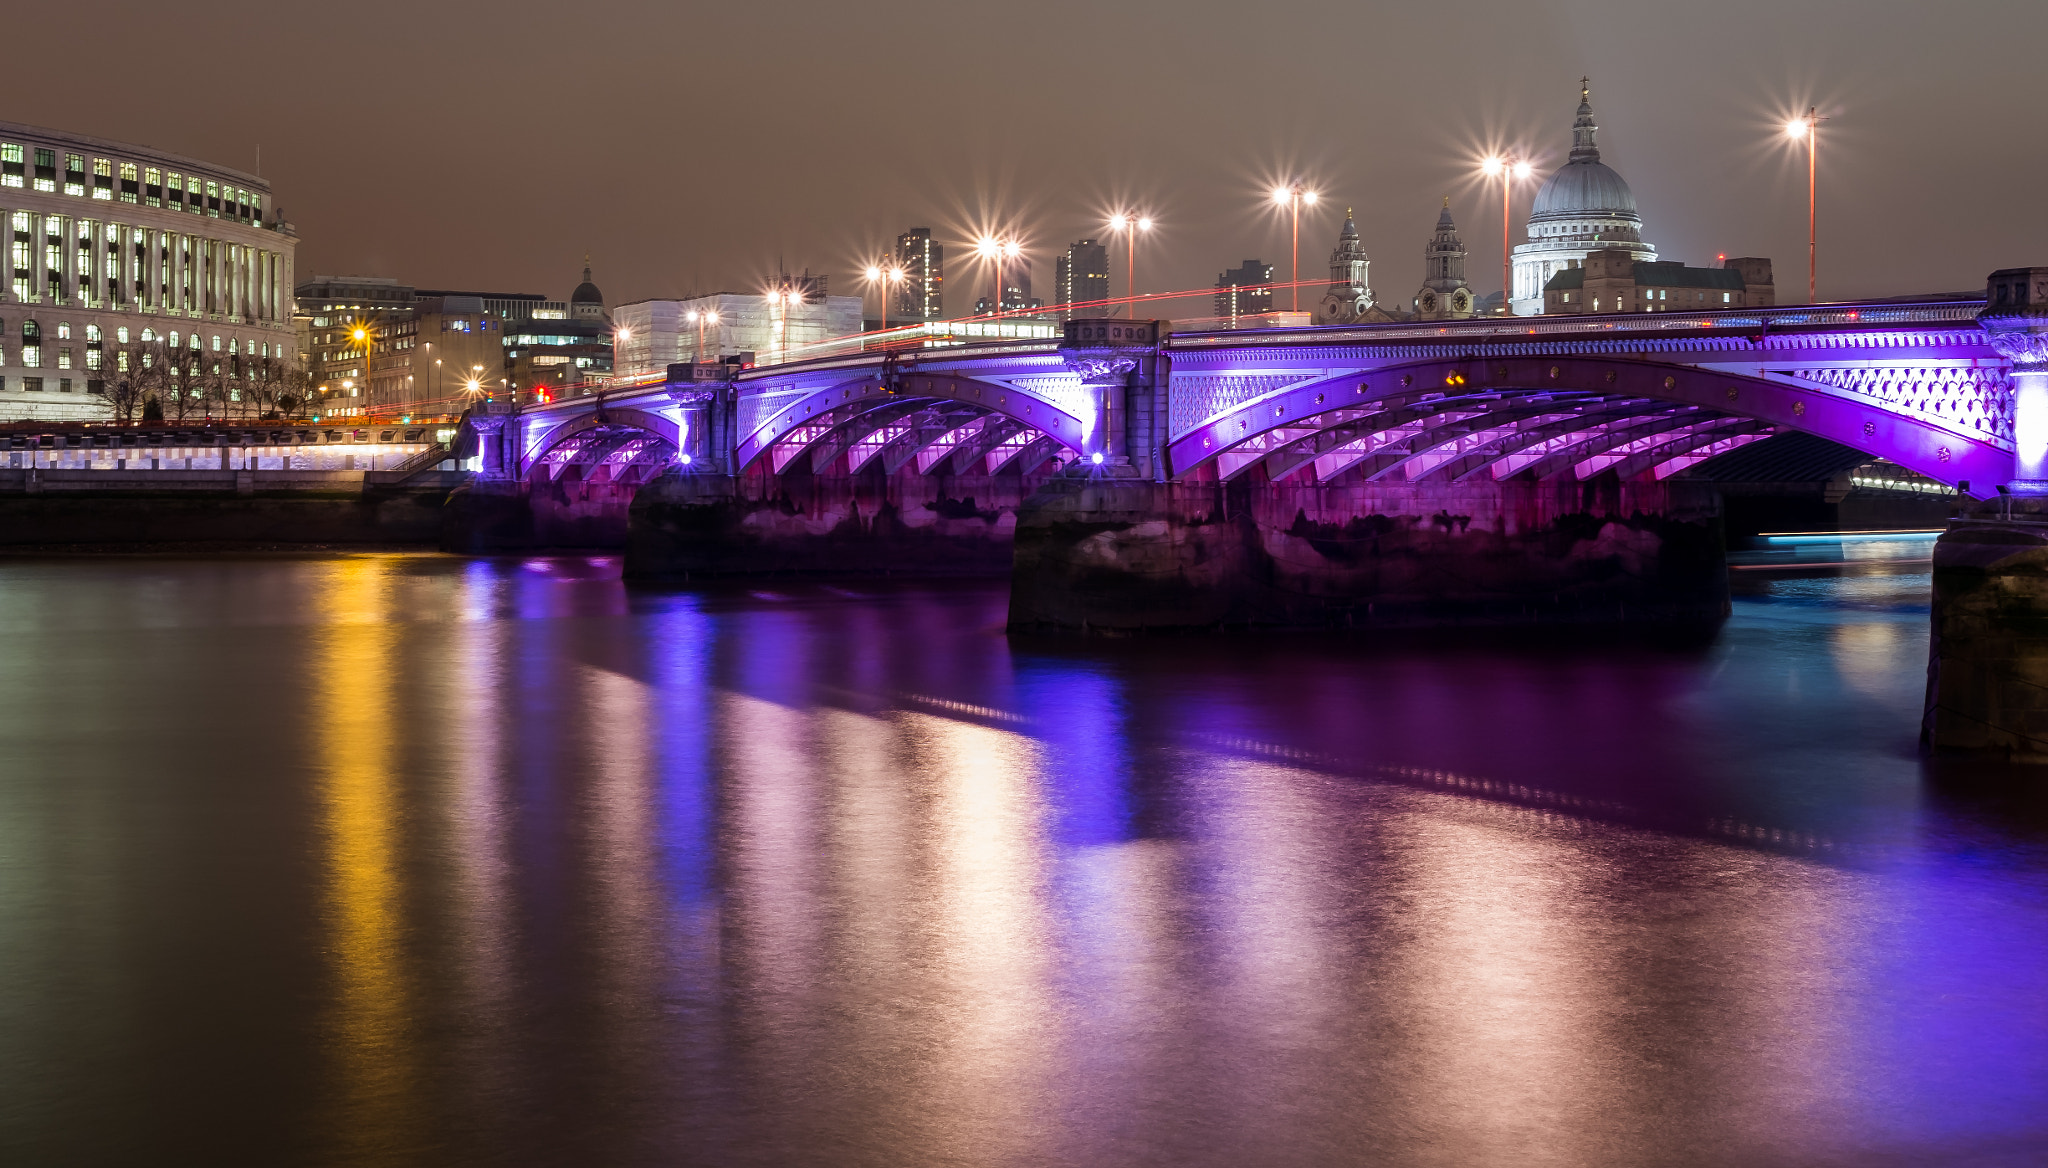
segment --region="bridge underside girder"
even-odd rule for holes
[[[1576,358],[1500,359],[1460,358],[1384,367],[1361,373],[1302,380],[1219,413],[1178,437],[1169,446],[1169,463],[1177,476],[1211,465],[1226,480],[1260,466],[1270,480],[1305,476],[1324,483],[1345,475],[1370,481],[1581,480],[1600,475],[1664,479],[1711,457],[1780,431],[1801,430],[1878,454],[1936,477],[1997,482],[2010,455],[1991,444],[1836,395],[1717,369],[1659,365],[1644,361]]]
[[[907,470],[919,474],[993,474],[1011,466],[1028,473],[1070,445],[1050,433],[976,401],[892,394],[844,400],[821,409],[776,437],[764,452],[768,466],[778,475],[807,455],[812,473],[821,473],[840,461],[851,474],[875,465],[890,475]]]
[[[668,466],[678,452],[668,440],[634,427],[599,425],[569,435],[542,454],[533,464],[532,478],[542,481],[557,481],[571,476],[589,482],[640,483],[657,476]]]

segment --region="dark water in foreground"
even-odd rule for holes
[[[369,556],[295,560],[71,560],[0,563],[0,1154],[7,1164],[1752,1164],[2041,1164],[2048,1144],[2048,781],[1924,767],[1914,748],[1927,636],[1925,568],[1877,563],[1806,579],[1739,572],[1737,616],[1707,647],[1500,643],[1378,646],[1313,638],[1033,644],[1003,637],[1001,587],[789,586],[710,594],[628,592],[609,561]]]

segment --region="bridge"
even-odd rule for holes
[[[1888,460],[1978,499],[2047,477],[2048,395],[2031,354],[2044,324],[2020,306],[2048,303],[2048,274],[2020,268],[1992,276],[1986,296],[1730,310],[1174,333],[1162,321],[1074,319],[1059,339],[849,352],[765,367],[671,366],[667,377],[522,409],[498,402],[471,413],[457,447],[480,467],[464,512],[473,547],[501,537],[544,543],[625,542],[630,573],[652,577],[808,571],[1014,572],[1013,617],[1020,623],[1116,628],[1162,625],[1388,623],[1458,612],[1490,619],[1657,619],[1718,614],[1725,606],[1714,491],[1687,471],[1773,434],[1809,433]]]

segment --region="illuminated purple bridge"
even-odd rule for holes
[[[609,486],[629,494],[658,479],[658,499],[633,503],[634,522],[668,530],[641,549],[661,557],[691,539],[781,541],[777,555],[731,560],[682,554],[695,571],[801,568],[790,539],[833,539],[838,552],[819,567],[856,566],[862,534],[956,542],[970,516],[985,527],[988,563],[1009,555],[1011,532],[1046,522],[1066,533],[1030,553],[1065,582],[1109,587],[1133,573],[1173,574],[1198,593],[1209,555],[1233,556],[1216,532],[1189,535],[1249,509],[1254,559],[1214,571],[1300,572],[1280,589],[1320,598],[1414,592],[1415,581],[1391,580],[1390,540],[1426,560],[1428,538],[1492,531],[1508,541],[1569,516],[1699,518],[1681,472],[1775,433],[1804,431],[1891,461],[1982,498],[2011,481],[2037,479],[2048,430],[2019,421],[2030,466],[2015,469],[2015,354],[2027,382],[2032,326],[1998,318],[1999,275],[1988,300],[1859,303],[1682,314],[1635,314],[1161,335],[1155,321],[1074,320],[1063,340],[829,357],[738,372],[678,365],[662,383],[476,419],[483,480],[570,497]],[[1177,551],[1161,560],[1142,547],[1156,519]],[[1594,523],[1588,547],[1622,547],[1634,536]],[[1366,582],[1355,545],[1366,539],[1380,560]],[[1017,536],[1021,583],[1027,537]]]

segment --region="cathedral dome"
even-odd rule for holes
[[[1596,142],[1597,126],[1592,116],[1589,84],[1582,79],[1582,96],[1573,130],[1573,146],[1568,161],[1543,184],[1534,200],[1530,217],[1531,225],[1570,219],[1621,219],[1640,224],[1641,220],[1631,188],[1616,171],[1601,162]]]
[[[1638,216],[1637,206],[1629,186],[1616,171],[1595,159],[1569,161],[1544,183],[1535,198],[1530,220],[1595,216]]]

